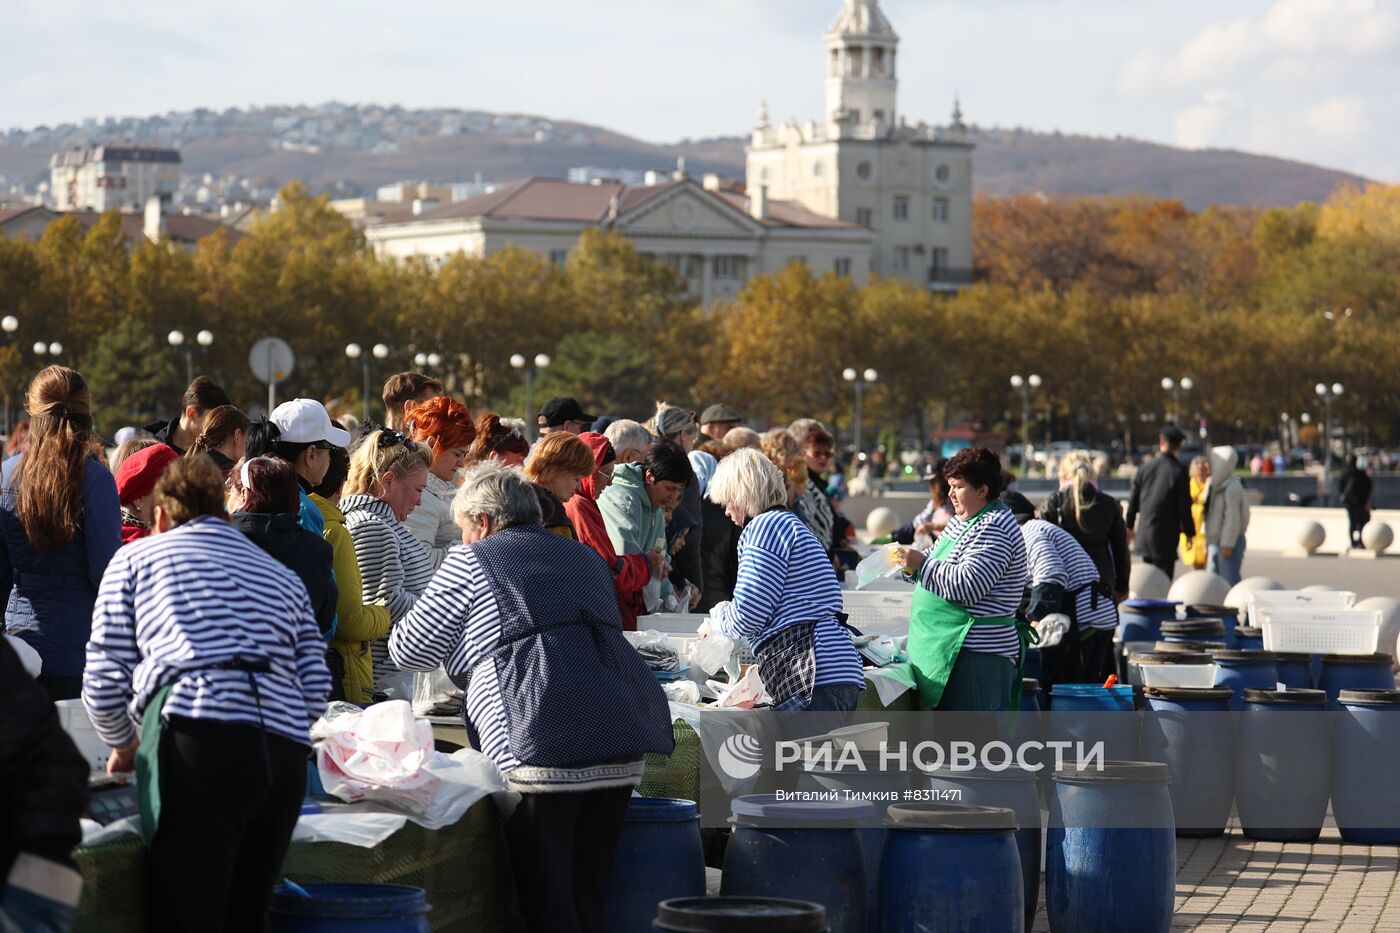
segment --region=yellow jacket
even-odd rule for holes
[[[1182,562],[1195,569],[1205,569],[1207,559],[1204,525],[1206,501],[1210,486],[1209,481],[1201,482],[1193,476],[1190,481],[1191,512],[1195,531],[1190,547],[1187,546],[1185,535],[1181,535],[1179,541],[1179,552]]]
[[[335,635],[329,646],[343,657],[345,668],[344,692],[348,702],[371,703],[374,682],[369,643],[388,634],[390,630],[390,617],[387,607],[380,605],[368,605],[363,602],[361,576],[352,540],[346,528],[344,515],[336,505],[314,493],[310,498],[320,510],[325,522],[324,539],[332,546],[334,571],[339,593],[337,608],[338,621]]]

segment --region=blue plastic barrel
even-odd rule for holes
[[[1055,775],[1046,853],[1046,903],[1051,930],[1060,933],[1166,933],[1170,929],[1175,897],[1176,849],[1167,765],[1140,761],[1108,762],[1100,769],[1059,772]]]
[[[604,897],[605,928],[618,933],[646,933],[651,930],[659,901],[677,898],[704,896],[706,890],[704,858],[696,803],[690,800],[633,796],[629,802],[628,812],[617,847]]]
[[[266,929],[270,933],[338,933],[343,930],[352,933],[428,933],[430,928],[427,916],[431,909],[423,889],[414,886],[383,884],[311,883],[302,886],[309,898],[280,885],[272,892]]]
[[[1280,682],[1289,690],[1309,690],[1317,687],[1312,668],[1312,656],[1306,653],[1286,652],[1274,652]]]
[[[824,907],[819,904],[789,899],[720,896],[676,899],[660,902],[653,929],[662,933],[829,933]]]
[[[1235,631],[1235,648],[1242,650],[1264,650],[1263,633],[1262,628],[1243,626],[1238,626]]]
[[[1215,685],[1231,689],[1233,693],[1230,705],[1231,710],[1239,711],[1243,709],[1243,690],[1248,689],[1275,689],[1280,681],[1276,658],[1272,653],[1252,650],[1217,650],[1210,653],[1216,667]]]
[[[1015,815],[1017,826],[1015,837],[1019,858],[1024,896],[1024,929],[1029,931],[1033,922],[1039,897],[1043,830],[1036,773],[1013,767],[1000,772],[982,768],[965,771],[938,769],[927,772],[929,787],[936,791],[960,791],[959,803],[967,805],[1010,809]]]
[[[1318,688],[1327,694],[1329,709],[1339,709],[1338,699],[1340,690],[1395,689],[1396,681],[1393,671],[1393,660],[1390,654],[1379,653],[1368,655],[1323,655]]]
[[[1039,682],[1035,677],[1023,677],[1020,709],[1024,712],[1042,713],[1042,707],[1040,699],[1041,689]]]
[[[1326,694],[1319,690],[1297,690],[1277,691],[1250,689],[1244,694],[1244,711],[1238,721],[1236,744],[1235,799],[1243,835],[1250,839],[1287,842],[1311,842],[1319,837],[1329,800],[1331,760],[1331,729],[1326,709]]]
[[[1050,690],[1050,711],[1047,715],[1047,741],[1061,741],[1104,742],[1106,758],[1129,760],[1137,758],[1138,726],[1134,711],[1133,688],[1124,684],[1107,688],[1093,684],[1056,684]]]
[[[1149,687],[1144,690],[1149,709],[1143,720],[1141,738],[1142,759],[1167,764],[1170,777],[1169,791],[1178,836],[1199,838],[1223,835],[1233,802],[1235,757],[1234,724],[1229,714],[1233,693],[1228,687],[1203,688]]]
[[[1378,776],[1394,776],[1400,768],[1400,690],[1342,690],[1339,699],[1341,711],[1335,715],[1332,773],[1332,807],[1335,820],[1344,841],[1369,845],[1400,845],[1400,799],[1391,782]]]
[[[1005,808],[912,802],[888,807],[888,829],[879,887],[880,915],[878,933],[903,933],[916,930],[943,931],[950,933],[1014,933],[1022,929],[1024,896],[1021,865],[1014,836],[1017,825],[1015,813]]]
[[[1160,636],[1161,623],[1175,618],[1180,601],[1149,599],[1128,599],[1120,605],[1120,618],[1116,640],[1124,643],[1136,641],[1156,641]]]
[[[1237,647],[1237,628],[1239,620],[1239,610],[1230,606],[1207,604],[1192,604],[1185,607],[1185,615],[1187,619],[1217,619],[1222,622],[1224,630],[1224,640],[1229,647]]]
[[[725,852],[720,893],[733,896],[790,898],[822,904],[826,911],[827,922],[833,933],[859,933],[867,927],[867,882],[862,844],[858,828],[878,823],[878,812],[872,804],[861,801],[778,800],[775,794],[741,796],[731,803],[735,827]]]
[[[1039,647],[1033,646],[1028,646],[1022,671],[1024,677],[1039,679],[1042,673],[1042,657]]]
[[[1220,619],[1212,618],[1164,621],[1161,626],[1162,640],[1170,644],[1197,645],[1204,643],[1226,644],[1224,623]]]

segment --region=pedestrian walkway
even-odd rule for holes
[[[1212,839],[1177,839],[1178,877],[1173,931],[1211,930],[1250,931],[1257,933],[1309,933],[1327,931],[1400,933],[1400,847],[1343,844],[1335,829],[1328,827],[1316,843],[1275,843],[1246,840],[1235,827],[1225,836]],[[1033,931],[1049,931],[1043,897]]]

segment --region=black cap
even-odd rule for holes
[[[1024,524],[1035,517],[1035,506],[1022,494],[1013,490],[1009,490],[1002,493],[1000,498],[1009,508],[1019,523]]]
[[[1185,440],[1185,436],[1181,429],[1174,424],[1166,424],[1161,429],[1159,433],[1160,437],[1164,439],[1173,446],[1182,444]]]
[[[705,408],[699,421],[702,426],[713,423],[730,423],[739,424],[744,420],[741,414],[731,407],[723,404],[716,404]]]
[[[942,458],[939,458],[930,463],[926,463],[922,472],[922,478],[924,482],[933,482],[939,479],[942,475],[944,466],[946,461]]]
[[[539,417],[545,425],[552,428],[559,426],[569,421],[578,421],[591,425],[597,416],[585,413],[575,398],[571,397],[557,397],[548,401],[539,412]]]

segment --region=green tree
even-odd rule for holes
[[[141,426],[162,415],[168,414],[175,403],[171,396],[171,386],[181,384],[183,379],[178,362],[163,341],[158,339],[144,322],[136,318],[128,318],[100,337],[81,363],[81,368],[92,390],[94,405],[94,420],[98,431],[109,438],[123,425]]]

